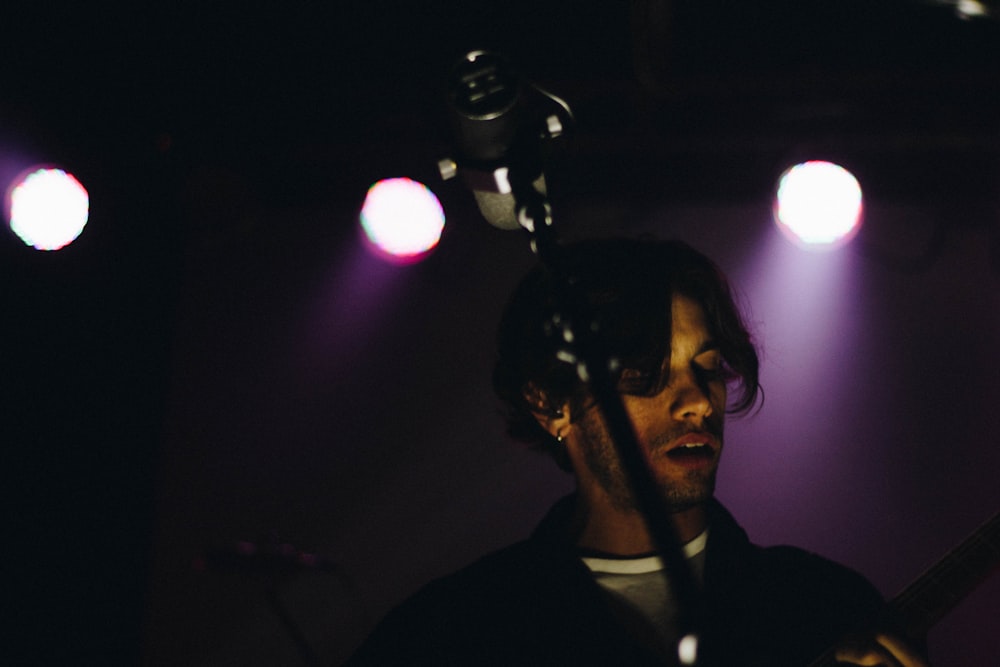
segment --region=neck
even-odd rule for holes
[[[636,510],[623,510],[600,500],[588,499],[581,495],[577,501],[573,524],[577,546],[622,556],[632,556],[656,552],[658,548],[646,524],[645,518]],[[690,508],[671,514],[675,533],[680,543],[685,544],[700,535],[707,528],[707,513],[704,505],[697,505]]]

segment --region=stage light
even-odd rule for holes
[[[811,161],[792,166],[780,178],[773,208],[775,221],[780,230],[789,238],[799,244],[812,249],[827,249],[840,246],[852,239],[860,227],[863,207],[862,192],[858,182],[853,175],[841,166],[826,161]]]
[[[89,212],[89,195],[76,178],[60,169],[46,168],[36,170],[17,180],[9,190],[7,203],[10,229],[28,245],[40,250],[57,250],[74,241],[81,233],[88,220]]]
[[[442,207],[436,196],[425,185],[407,178],[393,178],[378,181],[369,189],[361,211],[361,225],[366,239],[380,257],[398,263],[407,263],[419,260],[434,248],[439,241],[444,227],[445,219]]]
[[[982,2],[975,0],[955,0],[955,11],[957,16],[964,20],[987,17],[990,16],[990,11]]]

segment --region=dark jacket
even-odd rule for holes
[[[572,500],[566,499],[557,504],[529,539],[487,556],[454,574],[432,582],[388,615],[348,664],[354,666],[367,665],[663,665],[663,661],[631,638],[605,603],[604,595],[566,536]],[[745,532],[719,503],[711,508],[704,576],[704,595],[709,617],[702,633],[704,650],[701,666],[805,666],[847,632],[874,619],[884,607],[880,595],[859,573],[794,547],[761,548],[750,543]]]

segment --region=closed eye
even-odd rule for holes
[[[721,365],[717,367],[708,368],[696,367],[695,371],[699,377],[704,381],[722,381],[727,382],[738,377],[727,365]]]
[[[707,382],[716,381],[722,381],[727,382],[736,378],[736,374],[732,370],[725,362],[719,349],[711,349],[704,352],[694,359],[692,366],[694,371],[702,380]]]

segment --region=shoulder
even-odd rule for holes
[[[499,655],[505,648],[498,642],[509,642],[512,637],[526,638],[539,626],[548,610],[545,602],[555,584],[551,577],[559,577],[559,556],[543,549],[531,541],[523,541],[492,553],[453,573],[428,583],[384,617],[349,664],[353,665],[430,664],[453,664],[479,656]]]

